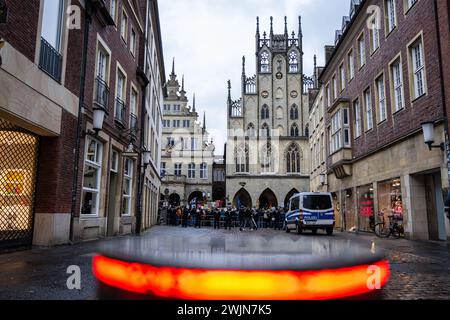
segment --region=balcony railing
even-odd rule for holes
[[[109,96],[109,88],[107,84],[102,78],[98,77],[95,80],[95,90],[94,105],[95,103],[97,107],[103,108],[107,113],[109,110],[108,106]]]
[[[138,119],[136,115],[132,113],[130,115],[130,133],[132,136],[132,137],[136,138],[138,130]]]
[[[123,128],[125,127],[125,111],[126,109],[124,101],[123,102],[120,98],[116,98],[115,103],[115,108],[114,119],[117,125]]]
[[[62,59],[62,55],[49,43],[45,39],[41,37],[41,43],[39,64],[39,68],[42,70],[54,79],[59,82],[61,81]]]

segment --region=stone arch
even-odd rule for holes
[[[188,200],[189,205],[194,205],[199,206],[199,205],[203,206],[206,202],[207,200],[205,195],[204,197],[204,192],[200,191],[194,191],[189,195]]]
[[[242,188],[235,194],[235,195],[233,199],[233,206],[238,207],[242,206],[250,208],[252,207],[252,200],[250,195],[246,189]]]
[[[285,198],[284,203],[285,208],[287,208],[290,198],[296,194],[300,192],[297,189],[293,188],[292,190],[288,192]]]
[[[274,193],[271,189],[267,188],[261,194],[259,198],[259,207],[264,209],[265,208],[277,207],[278,205],[278,201],[275,194]]]
[[[180,203],[181,199],[180,195],[176,193],[173,193],[168,197],[168,201],[169,205],[174,206],[180,206]]]

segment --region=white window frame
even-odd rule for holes
[[[414,42],[410,45],[408,50],[409,54],[411,73],[412,88],[411,92],[412,96],[412,100],[417,99],[427,94],[427,85],[425,67],[425,62],[424,49],[423,38],[421,34]]]
[[[354,118],[355,128],[355,139],[361,137],[362,133],[362,132],[361,111],[359,98],[358,98],[353,101],[353,109],[355,120]]]
[[[132,207],[133,202],[132,200],[134,187],[133,189],[134,176],[133,172],[134,168],[134,161],[133,161],[129,159],[125,159],[124,163],[123,188],[123,197],[122,202],[123,200],[122,209],[122,216],[131,216],[133,212]],[[127,204],[127,211],[124,211],[124,206],[126,202]],[[127,190],[125,190],[127,183],[126,185],[127,180],[129,182]]]
[[[373,116],[372,101],[372,97],[370,88],[367,88],[364,92],[363,94],[364,98],[364,102],[366,118],[366,131],[369,131],[373,129]]]
[[[86,138],[85,151],[85,155],[83,172],[86,168],[87,165],[97,170],[96,184],[97,188],[90,188],[84,186],[84,179],[83,177],[82,194],[82,203],[84,199],[84,192],[88,192],[96,194],[95,207],[95,212],[90,214],[85,214],[81,213],[80,216],[83,217],[99,217],[99,208],[101,192],[103,155],[103,144],[99,141],[90,137]],[[89,146],[92,142],[96,142],[96,148],[94,158],[95,156],[96,161],[88,160],[88,154]],[[83,207],[83,203],[81,204],[81,211]]]
[[[393,105],[392,112],[395,113],[403,109],[404,107],[404,100],[403,77],[403,73],[402,62],[401,57],[397,57],[390,65],[390,70],[391,84],[392,82],[391,88],[392,90],[391,95],[393,103],[391,104]]]
[[[366,48],[365,35],[363,32],[358,39],[358,51],[359,69],[360,69],[365,66],[366,62]]]
[[[206,179],[204,180],[208,179],[208,166],[206,162],[204,162],[200,164],[200,179]]]
[[[385,18],[386,32],[386,36],[388,36],[397,26],[396,4],[396,0],[385,0]]]
[[[122,10],[121,22],[121,26],[120,33],[122,39],[126,44],[128,40],[128,16],[125,10]]]
[[[387,119],[387,107],[386,94],[386,90],[384,74],[382,74],[377,77],[375,81],[376,85],[377,97],[377,106],[379,119],[378,123],[381,123]]]
[[[174,175],[177,176],[181,176],[182,174],[182,163],[175,163],[174,166]]]
[[[196,164],[194,163],[189,163],[188,166],[188,177],[186,178],[191,179],[195,179],[196,177]]]
[[[355,76],[355,62],[354,51],[355,50],[351,49],[348,54],[348,67],[349,81],[353,80],[353,79]]]

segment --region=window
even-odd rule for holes
[[[405,5],[405,12],[409,11],[418,1],[419,0],[403,0]]]
[[[116,173],[118,172],[119,156],[118,152],[114,150],[112,150],[111,155],[111,171]]]
[[[98,41],[97,46],[97,54],[96,75],[94,91],[94,102],[101,107],[107,109],[108,105],[109,95],[109,89],[108,85],[109,79],[109,67],[110,55],[102,45]]]
[[[119,70],[118,69],[117,76],[117,80],[116,97],[121,100],[123,101],[126,99],[124,99],[126,95],[126,78],[124,74]]]
[[[169,148],[173,148],[175,146],[175,142],[174,138],[170,137],[168,137],[167,140],[167,147]]]
[[[183,120],[183,127],[185,128],[189,128],[190,126],[190,120]]]
[[[236,147],[235,152],[235,157],[236,173],[248,173],[249,171],[249,153],[247,145],[240,145]]]
[[[364,102],[366,117],[366,131],[373,129],[373,121],[372,102],[371,93],[370,89],[368,89],[364,91]]]
[[[290,73],[294,73],[298,72],[298,56],[296,52],[294,51],[292,51],[289,55],[289,71]]]
[[[386,33],[388,34],[394,30],[396,26],[396,9],[395,0],[387,0],[385,1],[386,19]]]
[[[191,150],[197,150],[198,148],[198,139],[196,138],[191,138]]]
[[[272,149],[270,141],[269,143],[265,143],[261,149],[260,160],[261,164],[262,172],[268,173],[269,172],[273,172],[273,166]]]
[[[333,101],[337,99],[338,97],[338,91],[336,77],[337,76],[333,75],[332,80],[333,90],[333,94],[332,99]]]
[[[298,120],[299,118],[299,113],[298,106],[295,104],[291,106],[290,113],[290,119],[293,120]]]
[[[164,177],[166,174],[166,162],[161,162],[161,171],[160,169],[161,173],[161,177]]]
[[[349,80],[353,79],[354,77],[355,64],[354,63],[354,57],[353,50],[351,50],[348,55],[348,70]]]
[[[163,107],[163,111],[170,111],[171,110],[171,106],[168,104],[164,104]]]
[[[180,163],[175,163],[174,166],[174,175],[177,176],[181,176],[182,172],[182,164]]]
[[[290,136],[293,137],[298,137],[299,135],[299,130],[297,124],[294,123],[291,127],[290,132]]]
[[[379,122],[383,122],[386,118],[387,111],[386,110],[386,102],[385,89],[384,76],[382,75],[376,80],[377,92],[377,100],[379,116]]]
[[[136,33],[134,29],[132,27],[131,31],[130,42],[130,52],[131,52],[133,56],[135,56],[136,50]]]
[[[175,128],[179,128],[180,126],[180,120],[173,120],[172,123],[172,127]]]
[[[301,171],[300,165],[301,155],[300,150],[297,144],[296,143],[292,143],[288,148],[286,154],[286,165],[287,173],[300,173]]]
[[[255,128],[253,124],[254,123],[250,123],[247,128],[247,136],[250,137],[255,137]]]
[[[41,37],[58,52],[62,51],[61,50],[61,44],[63,27],[64,9],[64,0],[45,0],[44,5],[42,21],[42,26]]]
[[[269,119],[269,107],[267,105],[263,105],[262,109],[261,110],[261,119]]]
[[[132,211],[132,205],[133,183],[133,172],[134,164],[132,160],[126,158],[125,163],[124,171],[123,192],[123,198],[122,215],[127,216],[131,215]]]
[[[330,108],[331,106],[331,91],[330,86],[331,85],[327,84],[326,89],[326,98],[327,108]]]
[[[200,179],[207,179],[208,177],[208,167],[206,163],[201,163],[200,166]]]
[[[179,112],[181,109],[181,105],[173,105],[173,110]]]
[[[123,125],[125,124],[124,119],[125,121],[125,100],[124,102],[126,95],[126,78],[124,74],[118,69],[117,68],[116,97],[116,101],[114,105],[114,119]]]
[[[269,61],[269,54],[267,51],[263,51],[260,55],[260,70],[262,73],[266,73],[270,72]]]
[[[343,63],[342,63],[339,68],[340,86],[340,91],[343,91],[345,89],[346,83],[346,78],[345,71]]]
[[[413,91],[412,93],[415,100],[425,94],[425,68],[422,39],[421,38],[411,46],[409,50],[410,59],[412,66],[412,75]]]
[[[110,12],[112,19],[113,17],[114,22],[116,22],[117,18],[117,8],[118,10],[117,0],[110,0]]]
[[[162,120],[163,129],[164,128],[169,128],[170,126],[170,120]]]
[[[370,31],[371,49],[371,53],[374,53],[379,48],[380,44],[380,27],[378,24],[378,18],[376,14],[374,16],[370,22],[370,27],[371,25]]]
[[[135,89],[131,89],[130,106],[130,128],[132,129],[136,129],[137,127],[137,106],[138,94]]]
[[[359,99],[358,99],[353,102],[353,108],[355,119],[355,138],[357,138],[361,136],[362,129],[361,122],[361,115]]]
[[[196,168],[195,167],[195,163],[189,163],[188,166],[188,178],[191,179],[195,179]]]
[[[359,64],[359,68],[361,68],[365,65],[366,61],[366,47],[364,34],[362,34],[358,39],[358,54]]]
[[[99,212],[99,204],[102,170],[102,151],[103,145],[98,141],[88,137],[86,143],[83,185],[83,190],[81,210],[81,214],[88,215],[97,216]]]
[[[121,26],[121,36],[124,41],[127,42],[128,28],[128,19],[127,15],[124,10],[122,13]]]
[[[259,134],[263,137],[270,137],[270,129],[268,125],[266,124],[268,123],[264,123],[262,126],[261,130],[261,134]]]
[[[403,109],[404,105],[403,90],[403,81],[401,61],[399,57],[391,66],[391,73],[393,102],[393,111],[394,113],[402,109]]]
[[[350,134],[349,115],[348,108],[344,108],[339,110],[332,116],[331,127],[329,132],[330,148],[330,153],[334,153],[344,147],[351,147],[350,138]]]

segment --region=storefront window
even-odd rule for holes
[[[370,185],[362,186],[357,188],[358,200],[358,210],[359,230],[362,231],[372,232],[374,225],[374,204],[373,187],[371,183]]]
[[[95,140],[88,137],[87,143],[84,169],[83,190],[81,212],[84,215],[98,215],[99,196],[101,180],[102,156],[102,144]]]
[[[378,183],[378,198],[379,208],[380,214],[383,214],[385,221],[388,222],[389,220],[388,216],[396,216],[396,218],[403,219],[403,206],[401,188],[401,182],[400,178]]]

